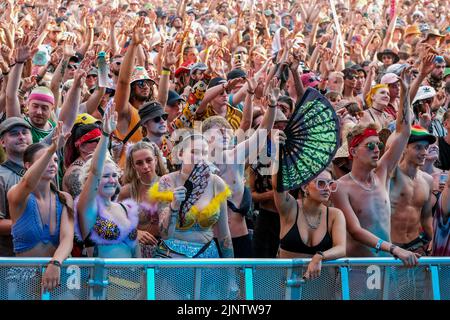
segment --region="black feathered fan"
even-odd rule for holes
[[[280,147],[280,154],[278,174],[278,191],[285,191],[295,189],[308,183],[324,170],[332,160],[340,144],[340,125],[338,117],[329,101],[318,91],[312,88],[308,88],[301,100],[296,106],[294,111],[284,131],[287,138],[285,145]]]

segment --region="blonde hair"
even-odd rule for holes
[[[388,85],[384,84],[378,84],[374,86],[370,89],[370,90],[366,97],[366,102],[369,107],[371,107],[373,102],[372,100],[373,96],[377,93],[378,90],[384,88],[388,89]]]
[[[88,161],[87,160],[83,166],[82,166],[79,177],[79,181],[83,186],[88,177],[91,173],[92,156]],[[107,153],[104,163],[104,168],[107,164],[111,164],[115,169],[119,176],[120,177],[123,173],[121,169],[115,161],[114,161],[109,153]]]
[[[226,128],[227,129],[233,130],[232,126],[230,124],[224,117],[220,116],[211,116],[203,121],[202,126],[202,132],[204,133],[206,132],[213,127],[217,125],[217,126]]]
[[[161,150],[153,143],[146,142],[144,141],[140,141],[130,147],[129,148],[126,160],[123,183],[125,184],[129,183],[131,187],[130,190],[131,197],[134,199],[138,199],[139,193],[138,195],[139,186],[140,182],[135,168],[133,162],[133,153],[140,150],[150,150],[153,155],[154,155],[156,163],[155,166],[155,172],[156,176],[160,177],[168,173],[168,172],[165,166]]]
[[[377,133],[380,129],[379,126],[375,123],[369,123],[368,125],[364,125],[358,124],[351,128],[347,134],[347,142],[349,146],[354,137],[359,135],[363,133],[366,129],[373,129],[377,131]]]

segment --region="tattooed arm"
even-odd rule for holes
[[[55,110],[57,109],[57,105],[59,100],[60,92],[60,86],[62,82],[63,78],[64,75],[68,65],[69,59],[71,57],[64,56],[61,60],[56,69],[54,73],[50,84],[50,88],[54,96],[55,100]]]
[[[159,217],[159,224],[160,234],[163,239],[167,239],[173,237],[175,229],[177,217],[177,214],[173,213],[170,207],[169,202],[160,202],[158,207]],[[162,177],[159,182],[159,191],[167,191],[172,189],[170,181],[170,174],[169,174]]]
[[[81,192],[81,182],[79,178],[80,178],[81,168],[77,166],[73,166],[73,167],[68,169],[65,174],[63,178],[63,191],[67,192],[74,198],[76,198]]]
[[[227,203],[225,201],[221,203],[220,210],[220,215],[219,220],[216,224],[214,230],[215,236],[218,240],[219,248],[223,258],[234,258],[234,254],[232,240],[229,228],[228,221]],[[221,192],[225,190],[225,184],[221,178],[217,176],[213,177],[216,179],[215,184],[217,186],[217,190],[216,194]]]

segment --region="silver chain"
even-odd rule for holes
[[[358,185],[366,191],[372,191],[374,189],[375,185],[375,181],[372,173],[370,173],[371,180],[370,187],[368,187],[364,185],[353,176],[351,172],[350,171],[349,175],[352,180]]]

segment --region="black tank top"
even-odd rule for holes
[[[297,212],[295,222],[289,231],[280,241],[280,245],[281,249],[288,251],[297,253],[313,255],[320,251],[325,251],[330,249],[333,245],[332,239],[331,235],[328,230],[328,215],[329,209],[327,206],[326,221],[326,233],[324,237],[321,242],[317,245],[312,247],[308,246],[303,242],[299,232],[297,224],[299,212],[299,206],[297,201]]]

